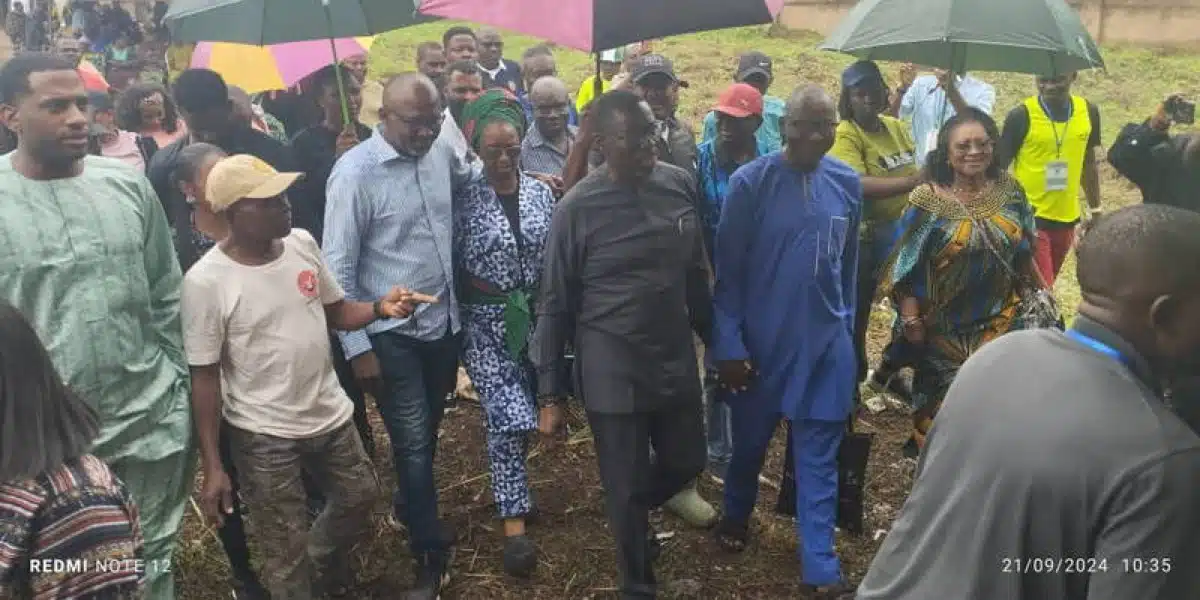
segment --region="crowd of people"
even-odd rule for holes
[[[1145,191],[1147,204],[1100,217],[1100,109],[1071,91],[1075,74],[1038,76],[1037,92],[996,124],[992,86],[974,77],[905,66],[894,89],[873,61],[846,67],[837,95],[810,83],[775,98],[772,57],[746,51],[697,135],[677,113],[686,80],[648,43],[607,51],[573,100],[548,47],[536,46],[510,61],[499,33],[456,26],[416,49],[416,70],[373,82],[364,56],[327,66],[293,90],[256,100],[207,69],[186,69],[169,84],[141,83],[107,93],[87,92],[79,75],[79,45],[17,54],[0,69],[0,116],[8,142],[0,170],[0,595],[102,598],[142,591],[155,600],[175,598],[171,560],[199,453],[198,505],[219,531],[238,598],[355,597],[351,548],[365,536],[379,491],[367,395],[380,412],[395,473],[391,520],[405,532],[416,564],[410,598],[437,598],[450,574],[456,533],[440,519],[435,470],[439,425],[461,364],[479,395],[506,573],[529,578],[541,560],[528,525],[539,514],[526,463],[533,436],[562,437],[568,400],[582,404],[594,441],[623,598],[654,598],[659,544],[648,511],[663,506],[731,552],[746,550],[767,448],[781,422],[787,422],[802,587],[818,599],[854,598],[834,545],[839,509],[839,453],[864,389],[899,396],[914,409],[909,454],[920,457],[915,487],[857,595],[873,599],[1183,598],[1200,586],[1200,518],[1195,514],[1200,438],[1186,416],[1188,380],[1200,362],[1200,251],[1196,239],[1197,136],[1169,137],[1170,110],[1126,128],[1113,149],[1114,164]],[[1065,332],[1052,299],[1053,284],[1077,238],[1082,315]],[[142,561],[136,572],[55,574],[29,568],[29,559],[65,556]],[[871,311],[882,300],[896,310],[887,345],[873,370],[865,346]],[[705,470],[724,484],[719,507],[699,495],[694,482]],[[246,530],[256,538],[260,570],[252,565]],[[1028,565],[1052,557],[1084,563]]]

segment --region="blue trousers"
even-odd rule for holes
[[[710,468],[714,470],[713,475],[723,479],[732,455],[732,430],[729,407],[719,395],[720,391],[715,380],[705,381],[704,392],[704,398],[706,406],[706,425],[708,464]]]
[[[437,487],[434,478],[434,460],[437,442],[437,434],[443,414],[446,397],[453,391],[455,386],[461,336],[448,334],[439,340],[423,341],[391,332],[371,336],[372,345],[380,364],[384,390],[377,403],[392,445],[394,466],[401,493],[394,496],[395,508],[407,527],[410,535],[410,548],[415,555],[446,550],[446,545],[438,517]]]
[[[838,495],[837,454],[846,430],[846,423],[805,419],[791,424],[797,491],[796,500],[797,528],[803,582],[815,586],[832,585],[842,580],[840,562],[834,549]],[[730,405],[733,434],[733,454],[725,479],[724,511],[727,519],[740,523],[748,522],[756,502],[758,493],[758,478],[761,472],[769,443],[783,416],[778,411],[778,402],[766,402],[748,396],[744,398],[731,398]]]

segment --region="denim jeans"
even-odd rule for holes
[[[443,414],[446,396],[455,390],[461,336],[449,334],[438,340],[422,341],[392,332],[371,335],[372,345],[380,364],[383,383],[383,396],[376,401],[391,441],[393,458],[401,493],[394,497],[394,508],[409,531],[411,549],[415,555],[444,550],[445,544],[438,518],[437,489],[434,477],[434,462],[437,434]]]
[[[731,460],[733,451],[732,440],[732,428],[730,410],[727,404],[718,398],[719,390],[715,377],[707,376],[705,382],[704,390],[706,407],[707,458],[709,467],[713,475],[724,480],[726,470]]]

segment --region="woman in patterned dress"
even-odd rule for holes
[[[454,242],[458,283],[465,334],[463,363],[483,405],[493,493],[505,529],[504,569],[514,576],[528,577],[537,566],[536,548],[525,533],[525,521],[533,509],[526,468],[528,441],[537,424],[534,372],[525,350],[532,327],[533,290],[538,290],[554,198],[549,186],[519,171],[521,139],[525,129],[524,109],[510,94],[492,89],[464,108],[464,133],[485,166],[486,181],[471,185],[455,196]]]
[[[994,163],[993,152],[999,135],[995,122],[985,113],[973,108],[952,118],[941,129],[936,147],[927,160],[928,182],[912,191],[900,222],[901,236],[884,276],[900,311],[896,331],[920,348],[913,384],[914,432],[908,449],[919,451],[945,394],[963,362],[981,346],[1002,334],[1028,326],[1019,316],[1020,286],[1026,284],[1046,287],[1032,261],[1036,237],[1032,210],[1021,186]]]

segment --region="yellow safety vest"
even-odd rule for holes
[[[1067,123],[1052,122],[1042,107],[1039,98],[1035,96],[1024,101],[1029,117],[1028,131],[1015,158],[1013,169],[1015,178],[1021,183],[1038,218],[1061,223],[1073,223],[1081,218],[1081,210],[1079,197],[1083,167],[1093,127],[1086,100],[1076,96],[1071,97],[1072,110]],[[1058,161],[1066,163],[1066,189],[1047,190],[1047,166]]]

